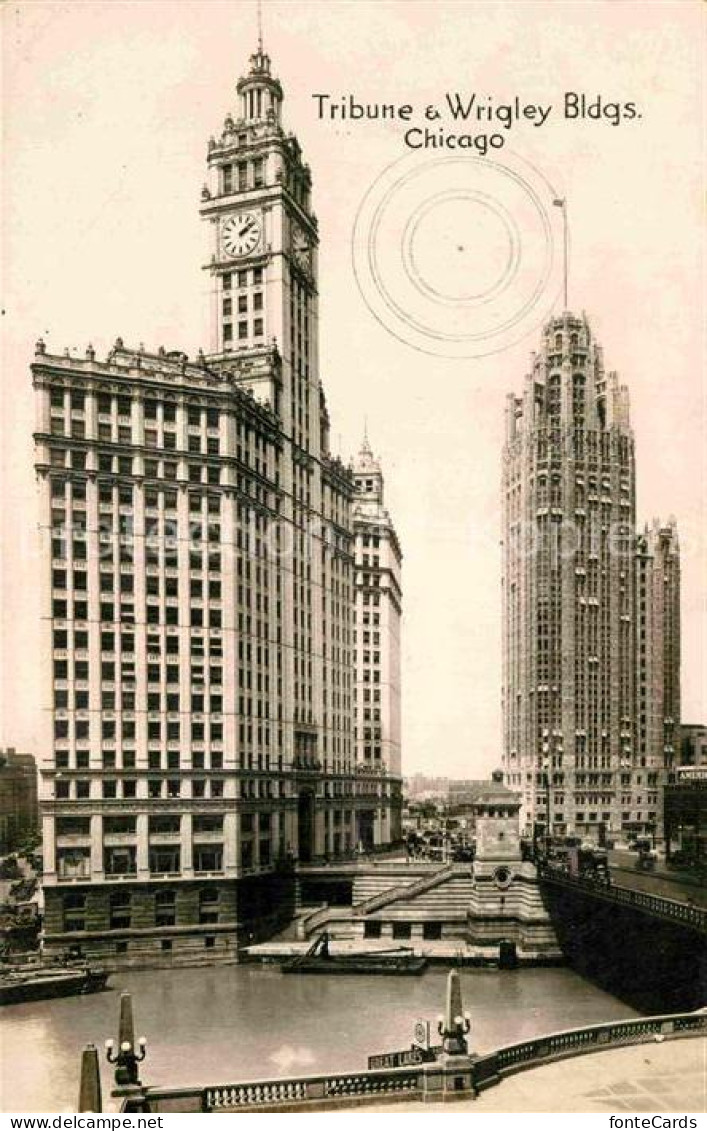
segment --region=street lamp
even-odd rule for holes
[[[447,987],[444,1015],[440,1015],[437,1020],[437,1030],[442,1039],[443,1051],[450,1055],[465,1055],[469,1051],[466,1038],[471,1028],[471,1018],[469,1013],[463,1010],[460,979],[458,971],[454,970],[448,974]]]
[[[122,1088],[140,1087],[138,1064],[145,1059],[147,1043],[146,1037],[141,1037],[135,1042],[131,994],[123,991],[120,1000],[118,1047],[117,1053],[115,1049],[115,1043],[111,1038],[105,1042],[106,1057],[110,1064],[115,1064],[115,1082],[117,1087]]]
[[[551,790],[550,773],[553,763],[553,755],[557,754],[561,755],[563,750],[562,741],[562,736],[555,733],[551,735],[549,729],[545,728],[543,734],[541,765],[541,780],[540,784],[545,805],[545,813],[544,836],[546,852],[553,832],[551,813]]]
[[[540,765],[541,770],[540,781],[541,793],[545,806],[545,819],[542,832],[544,852],[546,855],[551,831],[550,808],[550,784],[549,779],[550,757],[549,753],[550,749],[549,734],[548,728],[543,730],[542,754]]]

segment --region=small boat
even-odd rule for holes
[[[281,972],[288,973],[380,975],[419,975],[426,969],[428,962],[426,957],[415,956],[413,952],[406,948],[399,948],[389,951],[382,950],[347,954],[332,954],[329,948],[329,936],[327,932],[318,937],[307,952],[281,965]]]
[[[108,980],[108,973],[100,968],[92,968],[87,965],[58,966],[46,965],[39,963],[13,966],[0,971],[0,1005],[7,1005],[73,995],[97,992],[105,988]]]

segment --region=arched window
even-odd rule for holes
[[[585,378],[583,374],[573,374],[573,415],[578,416],[583,415],[585,404]]]

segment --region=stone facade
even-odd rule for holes
[[[636,537],[634,439],[629,417],[628,391],[606,367],[587,320],[567,313],[548,322],[521,396],[509,395],[503,465],[503,753],[505,782],[522,795],[524,824],[592,838],[660,831],[660,789],[675,752],[679,719],[679,553],[674,522]]]
[[[238,85],[239,111],[210,143],[201,213],[208,235],[211,325],[210,353],[191,360],[179,351],[130,349],[119,339],[104,361],[89,347],[84,357],[51,354],[40,340],[32,369],[37,407],[35,443],[44,575],[41,669],[44,729],[41,753],[46,939],[49,952],[74,941],[114,964],[232,959],[237,941],[269,931],[292,911],[294,862],[352,854],[376,811],[378,844],[394,834],[400,764],[383,758],[359,773],[354,742],[355,476],[329,449],[329,418],[318,370],[317,224],[310,202],[311,177],[296,140],[281,125],[282,90],[261,50]],[[386,715],[397,718],[398,683],[390,684]]]
[[[12,852],[38,831],[38,809],[37,766],[33,755],[26,753],[20,753],[11,747],[0,749],[0,854]]]
[[[401,836],[402,790],[401,767],[400,669],[401,600],[401,549],[391,517],[384,505],[384,482],[381,468],[366,439],[353,465],[355,493],[353,507],[355,572],[355,618],[354,641],[356,676],[354,695],[356,764],[358,773],[375,783],[383,773],[391,782],[391,805],[372,809],[365,822],[361,813],[360,826],[363,846],[369,848],[399,840]],[[371,789],[372,800],[376,793],[375,787]]]

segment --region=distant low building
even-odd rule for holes
[[[446,793],[446,802],[451,808],[472,806],[481,794],[486,793],[495,785],[503,787],[502,776],[502,771],[494,771],[490,779],[462,779],[449,781]]]
[[[453,779],[445,776],[435,777],[417,773],[403,779],[404,794],[408,803],[429,800],[438,800],[444,804],[451,805],[470,802],[483,789],[488,789],[491,783],[501,784],[503,780],[503,770],[494,770],[489,778],[481,779]]]
[[[707,727],[703,724],[682,724],[680,728],[680,763],[684,766],[707,766]]]
[[[707,762],[700,765],[685,765],[677,768],[672,772],[664,794],[664,831],[667,860],[672,863],[703,868],[707,863]]]
[[[37,772],[34,756],[27,753],[18,753],[13,746],[0,751],[0,854],[6,854],[15,850],[29,834],[36,832],[38,825]]]
[[[449,779],[445,777],[437,777],[416,773],[403,779],[404,794],[409,802],[445,796],[449,783]]]

